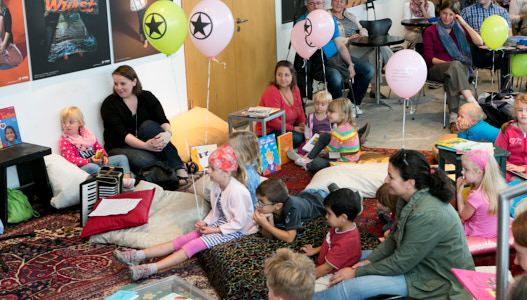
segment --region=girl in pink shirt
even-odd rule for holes
[[[497,212],[498,192],[506,187],[506,183],[499,170],[495,157],[485,150],[472,150],[462,156],[461,160],[462,164],[462,177],[457,178],[457,207],[466,235],[470,236],[488,238],[493,238],[497,236]],[[471,189],[467,197],[466,203],[463,197],[463,189],[466,184],[470,184]]]

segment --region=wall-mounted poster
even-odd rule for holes
[[[26,15],[31,59],[32,76],[35,80],[110,64],[110,57],[107,10],[106,0],[25,0]]]
[[[13,0],[0,0],[0,86],[4,86],[29,81],[29,69],[27,55],[27,49],[25,29],[23,13],[23,6],[21,1]]]
[[[16,145],[21,143],[22,141],[20,133],[16,115],[15,110],[13,106],[9,107],[0,109],[0,148],[4,148]]]
[[[144,33],[142,24],[145,13],[149,5],[155,1],[149,0],[110,0],[110,6],[114,59],[114,63],[159,53],[155,48],[150,45]]]

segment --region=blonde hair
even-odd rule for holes
[[[239,163],[238,162],[238,167],[236,171],[234,172],[232,172],[231,176],[235,178],[241,183],[244,185],[246,185],[248,179],[247,177],[247,173],[244,167],[244,166]]]
[[[351,125],[355,127],[357,130],[357,126],[354,122],[354,118],[353,118],[351,101],[349,99],[345,98],[338,98],[338,99],[331,101],[328,107],[328,112],[332,112],[330,113],[336,112],[340,114],[342,118],[342,123],[340,124],[343,124],[347,122]]]
[[[482,179],[479,188],[482,192],[482,196],[485,197],[489,204],[488,215],[497,215],[498,200],[499,192],[505,188],[506,188],[506,184],[505,180],[501,174],[499,167],[493,155],[489,155],[489,158],[484,170],[482,170],[478,167],[464,154],[461,158],[463,162],[467,165],[470,170],[475,172],[479,170],[483,173]]]
[[[85,127],[85,123],[82,112],[81,111],[78,107],[72,106],[70,106],[63,109],[60,114],[60,121],[62,122],[66,120],[67,119],[75,120],[79,121],[80,125],[80,127]]]
[[[268,285],[275,295],[290,300],[300,300],[313,299],[316,276],[315,273],[315,264],[307,256],[293,252],[287,248],[282,248],[277,250],[270,258],[266,259],[264,266],[264,272],[267,278]]]
[[[313,100],[315,104],[318,103],[322,103],[329,104],[333,99],[331,94],[325,88],[325,90],[318,92],[313,96]]]
[[[480,120],[484,120],[488,117],[486,115],[479,104],[471,102],[472,103],[466,103],[462,105],[459,109],[459,112],[464,111],[468,114],[470,118],[473,118],[477,120],[477,122],[482,121]]]
[[[258,139],[255,134],[249,131],[239,131],[232,133],[229,137],[229,141],[232,141],[228,144],[234,149],[238,160],[238,164],[243,166],[250,165],[254,162],[256,172],[260,174],[262,173],[262,163],[261,159],[259,146]]]
[[[512,108],[512,116],[514,121],[517,122],[518,122],[517,114],[517,110],[520,103],[525,104],[527,104],[527,95],[525,94],[518,94],[515,99],[514,104]],[[503,124],[501,128],[502,133],[505,133],[506,130],[511,123],[511,121],[508,121]]]

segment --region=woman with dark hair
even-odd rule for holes
[[[275,68],[275,79],[262,95],[259,105],[267,107],[277,108],[285,110],[285,126],[287,131],[293,133],[293,144],[296,149],[304,140],[305,123],[306,119],[302,104],[299,88],[297,86],[297,75],[292,63],[286,60],[283,60],[278,62]],[[275,133],[276,136],[281,135],[281,118],[276,118],[266,123],[266,128],[267,134]],[[262,131],[261,122],[256,124],[255,132],[258,136],[262,136]]]
[[[442,170],[430,167],[429,162],[423,154],[413,150],[400,150],[389,159],[388,174],[385,180],[389,187],[389,194],[399,196],[396,208],[396,221],[389,236],[363,260],[351,267],[341,269],[330,280],[331,289],[315,294],[315,299],[364,299],[379,295],[392,295],[407,296],[419,299],[467,299],[471,296],[451,271],[452,268],[474,270],[474,263],[468,248],[463,228],[457,213],[450,203],[455,194],[453,183]],[[363,257],[367,254],[364,250]]]
[[[472,67],[472,56],[470,48],[470,43],[479,46],[483,45],[483,41],[480,35],[473,29],[468,24],[459,14],[459,2],[456,0],[448,0],[443,2],[440,8],[440,16],[437,23],[427,28],[423,34],[424,57],[429,69],[428,77],[433,80],[444,82],[444,88],[447,95],[447,101],[450,114],[450,129],[451,133],[457,133],[456,121],[458,114],[460,98],[460,92],[468,102],[477,102],[470,89],[470,84],[468,79],[473,72]]]
[[[176,148],[170,141],[172,134],[171,128],[160,102],[151,92],[143,90],[139,78],[132,67],[126,65],[118,67],[112,74],[114,83],[114,93],[106,98],[101,107],[101,115],[103,120],[105,147],[109,155],[125,154],[129,161],[132,172],[137,173],[143,166],[159,161],[165,161],[176,171],[182,186],[188,182],[188,174]]]

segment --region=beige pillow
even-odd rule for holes
[[[194,107],[194,108],[170,119],[171,128],[173,133],[171,140],[172,144],[177,148],[180,158],[185,162],[189,161],[190,153],[190,147],[208,144],[217,144],[218,147],[226,143],[229,135],[228,130],[228,123],[204,108],[198,107]]]

